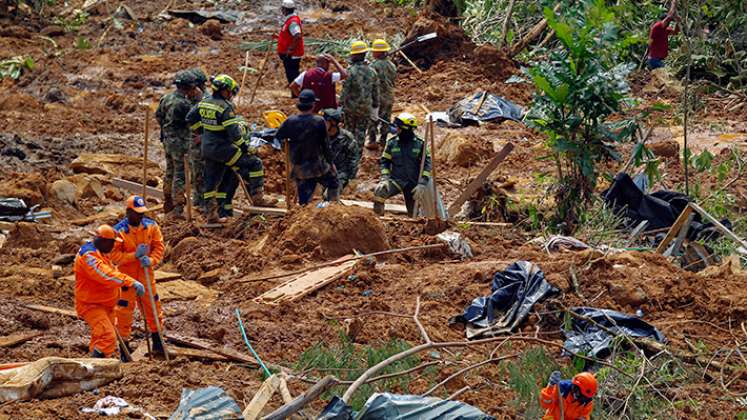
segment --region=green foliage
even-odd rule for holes
[[[87,38],[81,36],[77,36],[79,37],[76,37],[75,46],[76,49],[82,49],[80,50],[90,49],[92,46],[90,42]]]
[[[305,350],[295,363],[295,370],[301,372],[318,372],[319,377],[330,373],[343,380],[355,380],[366,370],[393,355],[405,351],[411,347],[407,342],[397,339],[368,346],[359,346],[349,340],[344,334],[340,333],[339,343],[335,344],[320,342]],[[360,409],[371,394],[385,390],[407,393],[409,384],[413,377],[405,375],[375,382],[361,386],[351,400],[351,406],[356,410]],[[421,357],[414,355],[387,366],[377,374],[381,375],[399,372],[415,367],[421,363]],[[425,369],[421,374],[432,378],[435,373],[432,369]],[[329,398],[332,394],[327,394],[323,398]]]
[[[699,155],[691,157],[691,163],[697,172],[703,172],[710,169],[714,158],[713,154],[707,150],[703,150]]]
[[[621,248],[625,246],[627,239],[626,235],[621,235],[619,231],[624,225],[624,217],[621,213],[616,214],[614,210],[606,205],[604,201],[596,199],[590,207],[582,214],[580,228],[576,235],[590,245],[595,246],[604,245]]]
[[[34,70],[34,61],[32,57],[28,56],[18,56],[0,61],[0,80],[8,77],[15,80],[19,79],[22,74],[27,70]]]
[[[71,17],[59,17],[55,18],[55,23],[63,28],[67,32],[78,32],[81,26],[87,23],[89,15],[87,12],[80,10],[76,10]]]
[[[365,40],[370,43],[370,41],[363,33],[358,35],[344,39],[312,38],[305,38],[304,42],[305,46],[314,54],[318,54],[327,53],[337,57],[348,57],[350,48],[353,41],[358,40]],[[265,51],[275,48],[275,41],[249,41],[241,43],[240,47],[242,50]],[[404,38],[404,34],[398,33],[391,36],[388,42],[393,49],[400,46]]]
[[[539,62],[526,71],[537,87],[531,108],[526,118],[529,125],[547,135],[548,145],[557,157],[556,162],[558,172],[561,176],[556,194],[557,208],[557,223],[563,225],[566,231],[572,231],[595,188],[598,176],[597,165],[608,159],[620,159],[614,144],[628,139],[637,127],[625,121],[608,122],[608,118],[613,114],[621,112],[629,89],[626,78],[633,66],[626,64],[614,64],[615,58],[610,47],[617,42],[614,15],[601,1],[595,1],[587,9],[583,18],[556,17],[550,9],[545,9],[545,16],[563,46],[561,50],[551,52],[547,61]]]

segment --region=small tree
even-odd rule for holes
[[[537,87],[527,119],[530,125],[548,136],[548,145],[555,154],[558,182],[556,191],[557,211],[557,221],[565,232],[573,231],[596,186],[598,175],[598,164],[606,160],[619,158],[614,144],[630,136],[636,126],[627,120],[608,122],[609,116],[620,112],[629,90],[626,78],[635,65],[629,64],[614,65],[614,45],[618,38],[613,13],[606,8],[602,0],[592,1],[581,17],[559,18],[547,7],[544,12],[550,28],[554,30],[562,47],[550,53],[548,60],[535,65],[527,71]]]

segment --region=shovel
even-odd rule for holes
[[[394,50],[388,52],[385,56],[389,56],[398,52],[416,43],[419,43],[436,38],[438,33],[432,32],[418,37],[414,40],[402,45]]]

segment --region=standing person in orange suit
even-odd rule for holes
[[[126,346],[131,335],[134,309],[139,305],[146,321],[153,345],[151,350],[157,355],[164,355],[163,344],[158,333],[158,326],[155,319],[163,326],[163,315],[157,292],[153,267],[160,263],[163,257],[164,249],[163,237],[160,229],[155,221],[144,216],[148,210],[142,197],[138,196],[132,196],[128,198],[125,218],[118,222],[114,227],[122,241],[115,246],[112,257],[122,272],[141,282],[146,282],[145,270],[148,270],[148,277],[155,302],[157,315],[155,317],[148,297],[139,300],[136,292],[126,285],[122,287],[122,294],[117,303],[116,314],[117,328]]]
[[[137,296],[142,296],[145,292],[143,284],[116,269],[109,257],[116,243],[122,241],[112,227],[108,225],[101,225],[96,229],[94,239],[85,243],[80,249],[75,259],[74,270],[76,284],[75,289],[75,305],[77,314],[88,324],[91,330],[91,337],[89,348],[92,357],[97,358],[109,357],[115,352],[117,340],[114,323],[114,308],[120,296],[120,288],[125,287],[131,288]]]

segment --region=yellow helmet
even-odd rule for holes
[[[385,39],[377,39],[372,42],[372,44],[371,51],[376,52],[387,52],[391,50],[390,46]]]
[[[403,112],[398,115],[395,119],[395,125],[403,127],[411,128],[412,129],[417,128],[417,121],[415,116],[411,113]]]
[[[225,74],[221,74],[216,76],[212,80],[212,85],[215,90],[218,91],[225,89],[229,90],[235,94],[239,91],[239,87],[235,80],[231,77]]]
[[[363,41],[354,41],[351,45],[350,55],[364,54],[365,53],[369,51],[368,45]]]
[[[286,114],[281,111],[277,110],[273,110],[269,111],[265,111],[263,114],[265,121],[270,128],[278,128],[287,118]]]

